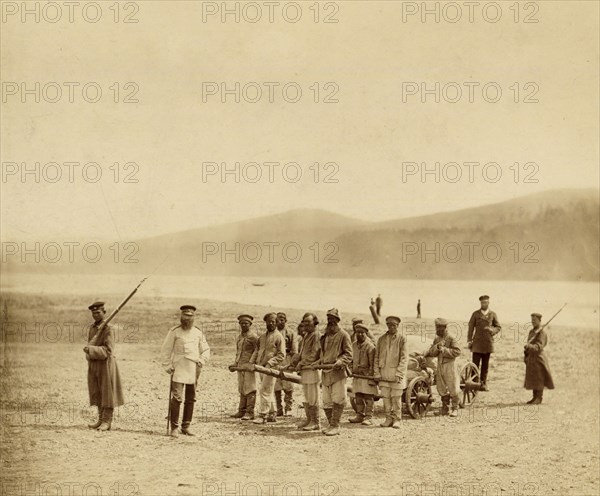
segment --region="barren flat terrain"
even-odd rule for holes
[[[86,297],[4,294],[2,304],[3,333],[2,352],[2,494],[79,494],[328,495],[366,494],[389,495],[597,495],[599,491],[598,330],[551,325],[547,350],[557,389],[545,393],[543,405],[535,407],[524,406],[531,394],[523,389],[524,365],[522,360],[523,338],[505,335],[497,341],[489,378],[490,392],[480,394],[472,407],[461,410],[458,419],[438,418],[439,396],[426,417],[418,421],[405,416],[400,430],[380,429],[382,402],[376,402],[376,425],[367,427],[349,424],[350,404],[344,414],[342,433],[338,438],[296,431],[297,415],[263,427],[228,418],[237,405],[236,377],[226,369],[234,356],[235,316],[242,312],[251,312],[259,324],[265,311],[286,309],[200,301],[196,325],[202,325],[214,355],[202,372],[193,426],[197,436],[174,439],[165,436],[168,387],[168,377],[157,363],[161,341],[169,328],[178,323],[178,299],[135,297],[117,318],[117,356],[128,404],[118,410],[111,432],[99,433],[85,427],[94,412],[87,406],[87,366],[82,349],[85,342],[80,329],[89,321]],[[297,322],[303,311],[288,310],[288,320]],[[349,330],[351,315],[343,315],[342,325]],[[385,331],[382,326],[371,325],[376,336]],[[323,319],[325,309],[313,309]],[[432,333],[432,319],[424,319]],[[403,325],[415,321],[403,316]],[[297,385],[296,398],[301,401],[301,391]]]

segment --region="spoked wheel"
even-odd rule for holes
[[[433,401],[431,390],[431,386],[425,377],[416,377],[410,381],[405,392],[405,401],[408,411],[412,418],[418,419],[424,416]]]
[[[460,385],[461,393],[459,405],[462,408],[471,405],[475,400],[480,389],[480,375],[478,367],[473,362],[467,362],[462,368],[460,372]]]

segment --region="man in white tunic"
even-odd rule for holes
[[[192,305],[184,305],[180,307],[181,312],[180,325],[170,329],[162,346],[162,366],[171,376],[170,420],[171,426],[171,436],[175,437],[179,436],[179,415],[185,385],[185,398],[182,422],[181,433],[190,436],[194,435],[189,428],[192,419],[198,378],[202,367],[206,364],[210,357],[210,349],[203,332],[199,328],[194,326],[194,321],[196,308]]]

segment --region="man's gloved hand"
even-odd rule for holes
[[[236,364],[232,364],[228,366],[229,371],[232,372],[233,372],[235,367],[236,367]]]
[[[87,346],[86,345],[83,349],[83,350],[87,355],[89,352],[89,347]]]
[[[473,345],[473,342],[472,341],[468,341],[467,344],[469,350],[471,350]]]
[[[402,383],[403,381],[403,377],[399,376],[396,376],[396,383]]]
[[[171,375],[174,373],[174,369],[171,367],[170,367],[166,369],[166,372]]]
[[[345,365],[341,360],[337,360],[335,363],[333,368],[336,370],[338,370],[343,369]]]

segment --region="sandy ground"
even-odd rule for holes
[[[231,324],[217,327],[207,335],[214,355],[201,377],[193,427],[198,436],[174,439],[165,437],[168,379],[157,363],[159,346],[169,326],[177,324],[176,300],[137,299],[118,316],[121,324],[137,324],[119,335],[117,354],[128,404],[118,410],[112,431],[103,434],[85,427],[94,412],[87,406],[86,364],[80,328],[69,335],[65,322],[87,323],[86,299],[70,296],[3,295],[1,494],[218,495],[425,495],[597,495],[599,491],[599,355],[598,330],[552,326],[548,353],[557,389],[545,393],[544,403],[536,408],[523,405],[531,394],[523,389],[522,343],[512,339],[500,339],[491,363],[490,392],[480,394],[476,402],[454,419],[435,415],[439,401],[423,420],[404,419],[400,430],[351,425],[346,421],[352,412],[348,404],[340,437],[296,431],[297,418],[287,418],[264,427],[228,418],[237,405],[236,378],[225,367],[233,360],[235,331]],[[203,302],[199,322],[230,321],[243,310],[260,317],[269,307],[244,307],[234,304]],[[377,402],[376,424],[381,423],[381,402]],[[290,320],[297,320],[302,312],[289,310]],[[18,323],[25,323],[29,333],[24,335]],[[53,333],[48,323],[57,323]],[[383,328],[372,326],[378,335]]]

